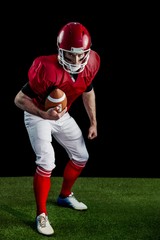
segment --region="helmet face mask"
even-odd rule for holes
[[[77,73],[79,73],[83,71],[88,61],[89,57],[90,50],[91,44],[91,39],[90,35],[88,31],[82,24],[76,22],[72,22],[67,24],[60,30],[60,31],[57,38],[58,54],[58,60],[65,70],[66,71],[72,74]],[[76,64],[72,63],[65,58],[65,56],[67,53],[82,55],[84,54],[84,58],[83,56],[79,64]]]
[[[68,52],[72,53],[71,51],[67,51],[59,48],[58,51],[58,57],[59,63],[63,66],[64,70],[72,74],[76,74],[82,72],[84,69],[87,63],[88,62],[90,49],[89,50],[83,51],[84,55],[84,56],[81,61],[82,62],[78,64],[70,63],[65,57],[65,53]]]

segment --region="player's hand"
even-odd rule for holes
[[[59,110],[59,106],[56,106],[58,107],[48,109],[46,112],[46,118],[50,120],[57,120],[61,118],[66,112],[67,110],[67,106],[63,111],[59,112],[60,108]]]
[[[88,134],[88,139],[92,139],[91,140],[97,137],[97,127],[95,125],[91,125],[93,126],[90,126]]]

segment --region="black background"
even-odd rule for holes
[[[63,4],[59,7],[45,4],[35,4],[34,7],[29,3],[22,6],[11,6],[4,8],[4,15],[6,18],[1,21],[1,134],[1,161],[0,176],[16,176],[33,175],[35,168],[34,163],[35,157],[30,145],[27,133],[24,126],[23,119],[23,112],[14,105],[14,98],[16,94],[27,80],[27,71],[34,58],[40,55],[45,55],[57,52],[56,39],[59,29],[68,22],[72,21],[76,21],[80,22],[86,26],[90,33],[92,38],[92,49],[96,50],[101,57],[101,65],[100,70],[94,81],[96,95],[98,130],[98,138],[90,142],[86,137],[89,124],[88,118],[82,104],[81,98],[78,99],[71,108],[71,113],[75,118],[82,129],[90,155],[89,161],[81,176],[102,177],[159,177],[158,165],[159,153],[156,149],[158,148],[158,143],[156,135],[154,103],[154,94],[152,91],[152,82],[148,75],[150,70],[146,64],[150,50],[148,46],[149,40],[149,32],[148,32],[150,20],[141,7],[126,6],[126,10],[122,6],[110,6],[108,5],[104,8],[86,9],[83,4],[78,7],[73,5],[70,12]],[[63,149],[53,139],[56,155],[56,167],[53,173],[54,176],[61,176],[67,159],[67,156]]]

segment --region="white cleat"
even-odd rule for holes
[[[58,197],[57,202],[57,204],[64,207],[68,207],[78,210],[87,210],[87,206],[83,203],[78,201],[74,196],[72,192],[68,197],[64,198]]]
[[[54,231],[51,225],[50,224],[49,220],[48,219],[48,215],[47,217],[45,213],[43,213],[39,215],[39,217],[38,215],[36,219],[37,229],[38,232],[44,235],[51,235],[55,232]]]

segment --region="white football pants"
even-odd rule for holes
[[[48,171],[52,170],[56,167],[55,162],[55,153],[54,148],[52,144],[52,137],[54,137],[61,146],[63,146],[71,160],[73,159],[76,163],[85,164],[89,157],[81,130],[74,119],[70,115],[67,111],[59,120],[47,120],[31,114],[27,112],[24,112],[24,121],[29,137],[31,145],[35,153],[36,157],[36,164]]]

